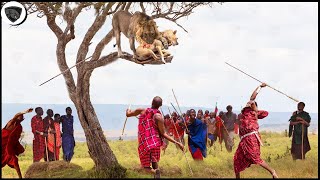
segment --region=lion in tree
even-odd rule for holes
[[[169,56],[171,55],[169,51],[165,50],[165,45],[169,47],[169,46],[173,46],[178,45],[178,39],[176,35],[177,30],[169,30],[171,29],[160,32],[160,37],[165,40],[161,41],[157,39],[156,38],[152,44],[151,44],[141,41],[139,46],[137,47],[136,52],[136,53],[140,58],[145,59],[152,57],[152,58],[156,60],[160,60],[164,63],[165,63],[164,58]],[[161,58],[158,57],[156,53],[158,53],[160,57]]]
[[[116,38],[116,44],[118,47],[118,57],[121,57],[123,54],[121,49],[121,45],[120,38],[121,32],[129,39],[130,47],[134,54],[135,59],[137,55],[136,53],[135,42],[135,38],[140,44],[145,43],[152,44],[156,38],[161,41],[166,49],[168,48],[166,41],[161,35],[159,31],[155,21],[149,16],[144,13],[140,12],[135,12],[132,16],[132,14],[126,11],[119,11],[114,14],[112,19],[112,23],[114,35]]]

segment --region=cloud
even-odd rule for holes
[[[308,112],[318,112],[318,16],[318,10],[317,3],[225,3],[221,5],[216,5],[212,8],[198,8],[190,17],[177,21],[187,29],[189,33],[185,32],[174,24],[163,19],[156,20],[160,30],[171,29],[178,29],[179,46],[169,49],[174,55],[173,63],[159,66],[153,65],[142,66],[121,59],[110,65],[96,69],[92,74],[90,83],[91,99],[93,103],[119,103],[127,104],[130,100],[135,104],[149,104],[154,96],[159,95],[163,97],[166,104],[174,101],[171,90],[173,87],[182,106],[195,106],[214,107],[216,100],[221,108],[231,103],[236,110],[245,104],[254,89],[259,83],[225,64],[226,61],[255,77],[269,84],[293,97],[306,102]],[[10,28],[6,25],[2,25],[3,35],[3,56],[2,60],[3,70],[3,102],[38,103],[72,103],[69,99],[63,76],[59,76],[41,87],[37,86],[60,72],[55,57],[56,37],[46,25],[44,18],[28,17],[26,24],[18,28]],[[258,95],[259,107],[272,111],[293,111],[296,107],[296,103],[283,95],[267,87]],[[76,24],[76,38],[67,47],[67,62],[69,66],[74,66],[78,48],[87,29],[94,20],[93,13],[89,12],[80,14]],[[106,22],[93,39],[87,56],[91,55],[95,46],[111,29],[111,17]],[[102,50],[104,55],[118,50],[113,47],[115,39]],[[123,51],[131,52],[127,38],[122,35],[122,47]],[[73,68],[72,72],[76,81],[76,70]]]

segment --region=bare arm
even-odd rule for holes
[[[126,114],[127,117],[136,116],[140,114],[146,110],[143,108],[137,108],[139,109],[131,110],[127,109]]]
[[[158,114],[155,114],[154,117],[156,121],[161,135],[168,140],[173,143],[178,144],[181,150],[184,150],[184,146],[181,143],[176,141],[168,135],[165,131],[164,123],[164,119],[163,119],[162,115]]]
[[[261,88],[265,87],[266,86],[268,85],[264,83],[263,83],[255,89],[250,98],[250,100],[254,101]]]
[[[296,123],[301,123],[307,126],[308,128],[310,125],[311,124],[307,122],[307,121],[300,117],[297,117],[298,122]]]

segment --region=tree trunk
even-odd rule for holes
[[[93,106],[90,100],[90,94],[89,90],[90,82],[90,78],[92,71],[84,73],[79,73],[79,75],[84,74],[84,78],[78,78],[77,91],[76,101],[75,104],[80,122],[84,130],[85,135],[90,157],[92,158],[95,164],[95,169],[101,172],[102,170],[107,178],[121,178],[125,177],[126,169],[119,164],[104,135],[98,119]],[[78,81],[81,79],[81,82]],[[83,87],[79,89],[79,87]]]

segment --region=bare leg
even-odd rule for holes
[[[160,177],[160,171],[158,167],[158,163],[156,162],[152,162],[152,167],[154,171],[155,169],[155,174],[154,178],[159,179]]]
[[[240,179],[240,173],[235,173],[236,179]]]
[[[274,169],[273,169],[266,163],[264,162],[259,165],[270,172],[271,175],[272,173],[273,178],[278,178],[278,177]]]
[[[22,177],[19,165],[17,162],[16,165],[13,167],[15,168],[20,179],[22,178]]]

